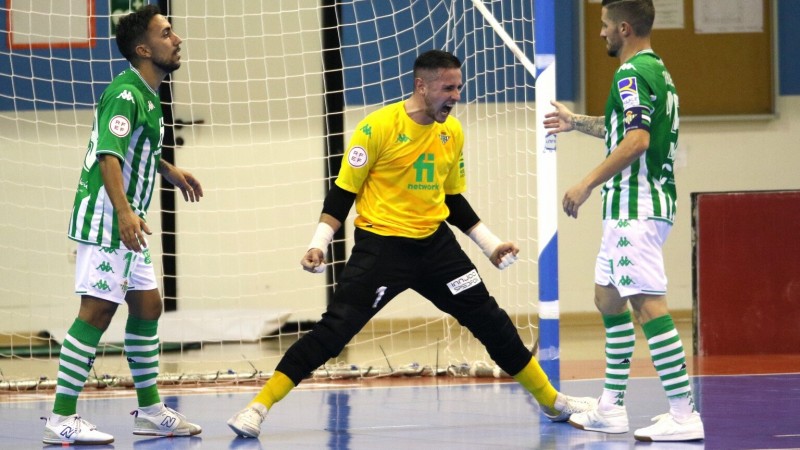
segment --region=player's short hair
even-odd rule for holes
[[[608,17],[616,23],[625,22],[630,24],[636,36],[649,36],[651,32],[655,17],[655,9],[652,0],[603,0],[601,5],[607,9]]]
[[[461,62],[459,58],[448,52],[440,50],[430,50],[419,55],[415,61],[413,71],[414,78],[420,77],[419,72],[428,70],[433,71],[441,69],[457,69],[461,67]]]
[[[116,42],[119,49],[122,54],[129,62],[134,63],[138,58],[136,55],[136,47],[141,44],[145,37],[150,23],[154,16],[161,14],[159,7],[155,5],[146,5],[136,11],[122,17],[117,25],[116,38]]]

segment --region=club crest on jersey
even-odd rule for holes
[[[444,146],[445,145],[446,145],[450,138],[450,136],[446,135],[443,131],[439,136],[440,140]]]
[[[135,104],[135,102],[133,96],[131,92],[127,90],[125,90],[117,96],[117,98],[121,98]]]
[[[623,109],[627,109],[639,105],[639,97],[636,80],[635,76],[621,79],[617,82],[620,98],[623,104]]]
[[[127,136],[130,130],[130,122],[126,117],[121,115],[117,115],[112,118],[109,122],[109,131],[113,134],[118,137],[122,137]]]
[[[348,151],[347,160],[350,165],[355,168],[361,168],[367,163],[368,159],[368,155],[365,149],[359,146],[355,146]]]

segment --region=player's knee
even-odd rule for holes
[[[492,297],[491,301],[487,302],[457,318],[461,324],[467,328],[486,346],[496,343],[501,344],[517,336],[516,328],[513,325],[507,313],[501,309]]]
[[[333,357],[337,356],[357,333],[362,329],[369,317],[366,317],[354,307],[342,304],[334,304],[329,306],[327,310],[309,335],[318,341],[327,351]]]

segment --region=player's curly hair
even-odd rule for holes
[[[138,58],[136,55],[136,48],[144,39],[150,23],[154,16],[161,14],[160,9],[155,5],[146,5],[136,11],[122,17],[117,25],[116,40],[118,48],[127,61],[133,64]]]
[[[608,14],[610,19],[618,23],[623,21],[630,24],[636,36],[646,36],[650,35],[654,21],[655,15],[655,9],[652,0],[602,0],[602,6],[607,8]]]

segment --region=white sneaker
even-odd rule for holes
[[[654,425],[639,429],[634,432],[634,438],[639,441],[684,441],[704,439],[704,427],[699,413],[695,411],[687,419],[679,419],[668,413],[657,416],[652,419]]]
[[[48,444],[58,444],[63,445],[67,444],[86,445],[100,445],[113,443],[114,439],[111,435],[98,431],[96,426],[85,420],[76,414],[65,417],[58,422],[58,416],[41,417],[46,421],[43,439],[43,443]]]
[[[625,407],[613,405],[611,410],[607,411],[601,410],[599,407],[586,412],[574,414],[569,418],[569,423],[576,428],[588,431],[593,431],[611,434],[627,433],[629,430],[629,424],[627,412]]]
[[[268,411],[266,407],[259,403],[253,403],[237,413],[227,421],[228,426],[239,436],[257,438],[260,433],[262,423],[266,418]]]
[[[202,430],[200,426],[189,422],[184,416],[166,405],[162,404],[162,408],[158,413],[151,415],[140,408],[138,408],[130,413],[135,417],[133,435],[159,436],[191,436],[199,434]]]
[[[542,411],[547,418],[554,422],[564,422],[568,420],[572,414],[584,412],[597,408],[598,400],[591,397],[573,397],[558,392],[553,410],[543,406]]]

